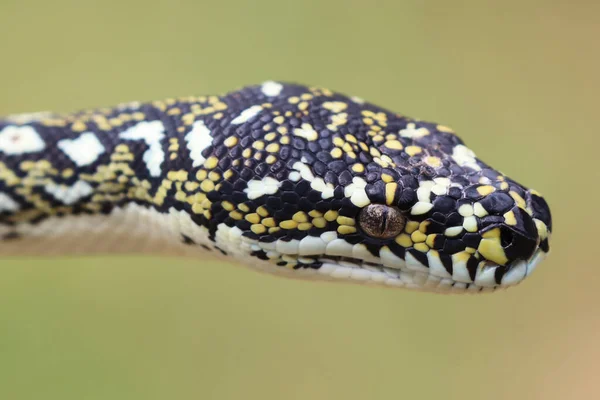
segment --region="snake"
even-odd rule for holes
[[[156,101],[122,103],[114,107],[96,108],[64,113],[44,112],[9,115],[0,119],[0,255],[5,257],[116,254],[166,255],[223,260],[274,275],[304,280],[354,283],[441,293],[482,293],[515,286],[532,273],[549,252],[552,223],[548,204],[540,193],[522,185],[480,160],[450,127],[405,116],[366,101],[321,87],[269,80],[216,95],[177,97]]]

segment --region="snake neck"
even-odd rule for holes
[[[164,101],[145,104],[132,103],[112,108],[65,115],[40,114],[11,117],[0,121],[0,236],[8,239],[25,236],[54,236],[62,223],[65,233],[90,236],[94,224],[96,231],[140,230],[139,234],[148,236],[149,231],[161,231],[161,241],[190,242],[192,236],[201,242],[207,236],[211,202],[207,196],[219,183],[221,176],[210,171],[210,165],[219,163],[217,158],[204,156],[213,139],[201,114],[210,115],[213,122],[225,105],[215,96]],[[191,226],[203,232],[184,232],[184,226]]]

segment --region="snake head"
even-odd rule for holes
[[[262,270],[310,279],[359,282],[432,291],[477,292],[515,285],[531,273],[548,252],[552,224],[548,205],[538,192],[526,188],[479,160],[451,129],[439,124],[414,120],[365,102],[324,89],[272,82],[267,82],[226,96],[231,114],[221,121],[222,137],[216,136],[208,153],[218,154],[224,180],[213,197],[211,231],[220,246],[244,263]]]

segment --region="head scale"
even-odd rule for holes
[[[225,96],[230,112],[220,124],[225,127],[214,139],[211,152],[219,155],[221,166],[229,171],[211,211],[215,217],[211,228],[218,244],[247,264],[264,270],[310,279],[349,280],[436,291],[485,291],[516,284],[529,274],[549,250],[551,219],[548,206],[539,193],[524,187],[479,160],[449,128],[438,124],[413,120],[370,104],[323,89],[269,82]]]

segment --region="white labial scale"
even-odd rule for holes
[[[382,247],[379,253],[381,262],[385,267],[399,269],[406,269],[406,262],[402,259],[394,254],[390,249],[386,247]]]
[[[508,272],[506,272],[502,278],[501,283],[502,286],[511,286],[516,284],[526,277],[527,269],[527,262],[523,260],[519,260]]]
[[[495,279],[495,275],[497,266],[492,266],[486,265],[485,260],[478,265],[475,281],[474,283],[478,286],[487,287],[495,286],[496,284]]]

